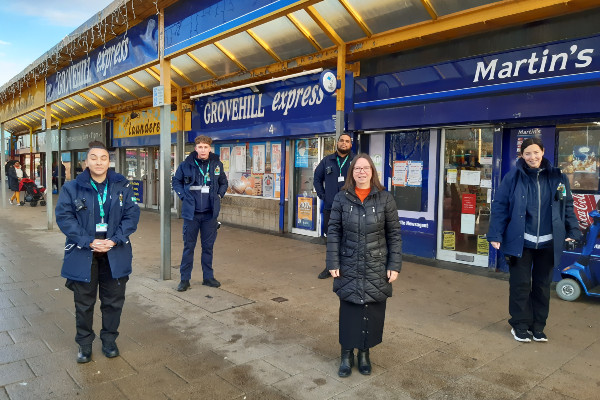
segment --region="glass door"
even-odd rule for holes
[[[486,237],[489,225],[491,198],[493,159],[493,128],[469,128],[445,129],[442,134],[442,144],[443,158],[440,163],[441,169],[438,235],[438,259],[484,267],[488,267],[488,251],[489,247]]]
[[[303,235],[316,237],[321,235],[321,217],[320,213],[321,203],[316,194],[313,183],[314,177],[314,171],[323,157],[335,151],[335,136],[323,137],[301,138],[293,142],[293,174],[293,212],[294,218],[292,232]]]

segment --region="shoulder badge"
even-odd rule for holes
[[[216,166],[214,172],[215,175],[220,175],[220,166]]]

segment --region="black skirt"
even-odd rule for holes
[[[371,348],[382,342],[382,338],[385,318],[386,301],[366,304],[362,305],[340,300],[339,327],[339,341],[343,349],[352,349],[356,348],[362,350]]]

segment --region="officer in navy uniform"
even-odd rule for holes
[[[90,143],[86,161],[87,168],[74,180],[65,183],[60,193],[55,211],[57,224],[66,237],[64,260],[61,275],[67,279],[65,286],[74,292],[74,297],[76,316],[76,334],[75,339],[79,346],[77,363],[86,363],[91,361],[92,343],[96,336],[93,330],[93,320],[94,308],[98,291],[101,304],[102,326],[100,333],[103,354],[109,358],[117,357],[120,353],[116,343],[122,310],[124,304],[126,283],[132,271],[132,248],[129,237],[136,231],[140,213],[132,187],[125,177],[109,169],[109,154],[103,143],[95,141]]]
[[[211,152],[212,138],[202,135],[195,138],[195,151],[191,152],[178,168],[172,180],[173,189],[182,201],[183,235],[184,247],[180,266],[181,280],[176,291],[187,291],[190,287],[190,282],[193,266],[195,247],[200,233],[202,250],[201,261],[203,276],[203,285],[214,287],[220,287],[220,282],[214,278],[213,265],[213,248],[217,235],[218,224],[217,219],[220,211],[221,201],[225,194],[228,186],[228,182],[221,162],[218,156]]]
[[[351,151],[352,143],[352,137],[347,133],[342,133],[338,139],[336,152],[323,158],[315,170],[313,184],[318,196],[323,202],[323,218],[324,234],[326,235],[333,202],[335,196],[345,184],[345,179],[347,175],[349,166],[356,155]],[[319,273],[318,278],[325,279],[331,276],[326,267],[323,271]]]

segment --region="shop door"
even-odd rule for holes
[[[441,146],[443,157],[440,163],[441,168],[438,236],[438,259],[483,267],[488,267],[488,253],[489,247],[486,236],[489,227],[493,160],[493,128],[471,128],[445,129],[442,134]]]
[[[146,200],[146,208],[160,209],[161,205],[160,186],[160,147],[149,147],[145,149],[140,149],[145,151],[146,155],[148,172],[146,178],[146,193],[148,194]],[[174,155],[175,147],[172,145],[171,152],[171,178],[174,174]],[[170,206],[173,210],[174,204],[174,195],[171,189],[171,182],[165,187],[171,192],[170,199]]]
[[[292,233],[317,237],[321,235],[321,203],[316,194],[313,183],[315,170],[323,156],[335,152],[335,136],[329,136],[327,137],[321,137],[303,138],[293,141],[294,157],[291,161],[293,166],[293,203],[293,216],[294,214]]]
[[[148,195],[147,186],[148,188],[148,163],[147,150],[144,148],[126,148],[126,169],[125,173],[127,178],[132,184],[133,189],[139,205],[143,207],[146,207]]]

